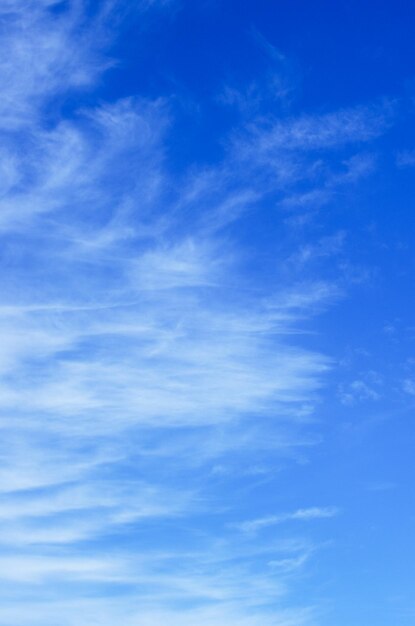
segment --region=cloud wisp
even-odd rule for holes
[[[244,532],[256,532],[262,529],[295,520],[302,521],[331,518],[336,516],[339,512],[337,507],[312,507],[305,509],[299,509],[291,513],[286,513],[264,517],[239,523],[235,526],[240,530]]]

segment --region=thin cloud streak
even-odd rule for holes
[[[312,507],[305,509],[299,509],[291,513],[287,513],[260,518],[239,523],[235,525],[236,528],[244,532],[255,532],[264,528],[295,520],[303,521],[332,518],[338,515],[339,511],[337,507]]]

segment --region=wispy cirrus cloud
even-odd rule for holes
[[[313,507],[305,509],[299,509],[291,513],[285,513],[277,515],[273,515],[260,518],[239,523],[235,526],[240,530],[244,532],[255,532],[264,528],[277,525],[282,523],[296,520],[303,521],[331,518],[336,516],[339,512],[338,508],[334,507]]]
[[[68,89],[78,89],[91,84],[103,70],[108,61],[104,61],[98,51],[104,34],[101,30],[100,15],[96,16],[87,23],[83,2],[72,2],[66,5],[62,13],[53,11],[55,7],[60,7],[64,4],[56,0],[45,0],[38,2],[23,2],[19,0],[5,0],[0,9],[2,19],[0,31],[3,53],[0,65],[0,79],[3,86],[0,108],[1,127],[7,131],[18,131],[22,126],[28,129],[31,124],[37,124],[41,122],[40,114],[44,105],[51,99],[64,93],[68,93]],[[102,2],[102,10],[107,5]]]
[[[286,608],[287,586],[313,549],[311,545],[241,545],[239,532],[228,524],[243,513],[226,503],[232,490],[225,480],[212,496],[217,464],[246,469],[260,460],[288,455],[309,441],[305,432],[332,361],[324,354],[301,345],[302,324],[337,298],[338,288],[317,278],[305,281],[300,273],[286,284],[271,270],[267,284],[240,269],[250,261],[231,228],[273,194],[286,201],[318,172],[324,150],[373,139],[386,127],[386,113],[374,107],[282,120],[255,120],[228,140],[224,158],[208,168],[195,166],[173,175],[166,147],[175,109],[169,99],[122,98],[112,103],[86,104],[65,114],[55,101],[75,89],[90,88],[111,62],[104,54],[109,10],[123,10],[123,3],[102,3],[90,14],[86,3],[24,3],[12,0],[2,5],[2,41],[6,52],[0,70],[5,89],[0,107],[2,144],[0,167],[2,173],[1,218],[3,288],[0,306],[1,368],[0,567],[4,584],[0,621],[6,624],[54,624],[60,614],[63,624],[169,624],[298,626],[312,623],[312,608]],[[256,528],[281,522],[334,516],[334,509],[312,509],[241,523]],[[357,179],[365,168],[363,158],[347,162],[342,176]],[[322,152],[315,162],[303,157],[311,151]]]

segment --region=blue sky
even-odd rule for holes
[[[415,382],[413,299],[414,241],[415,91],[413,28],[415,11],[410,2],[171,0],[3,0],[0,7],[0,237],[1,426],[0,453],[0,626],[310,626],[411,626],[414,622],[413,462]]]

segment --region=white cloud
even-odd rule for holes
[[[305,150],[337,149],[348,143],[365,142],[382,134],[389,123],[393,108],[388,104],[375,107],[357,107],[315,116],[303,116],[296,119],[276,120],[262,125],[258,124],[251,127],[246,148],[250,151],[254,146],[257,153],[257,158],[264,159],[280,151]]]
[[[339,391],[341,402],[346,405],[352,405],[358,402],[369,400],[373,401],[377,401],[381,396],[378,390],[373,386],[362,380],[355,380],[347,385],[341,385]]]
[[[339,512],[338,507],[310,507],[312,508],[299,509],[291,513],[286,513],[268,516],[252,520],[242,522],[235,525],[239,530],[245,532],[255,532],[264,528],[288,522],[293,520],[306,521],[310,520],[331,518],[336,516]]]
[[[40,111],[47,99],[70,89],[83,87],[91,83],[104,68],[106,64],[94,48],[93,38],[100,38],[100,22],[99,17],[92,21],[86,31],[82,3],[71,2],[68,9],[61,18],[50,12],[51,7],[59,3],[50,1],[32,2],[22,2],[22,0],[9,0],[2,4],[1,12],[4,18],[0,33],[3,52],[0,68],[0,79],[3,86],[0,113],[1,126],[6,129],[17,129],[38,122]]]

